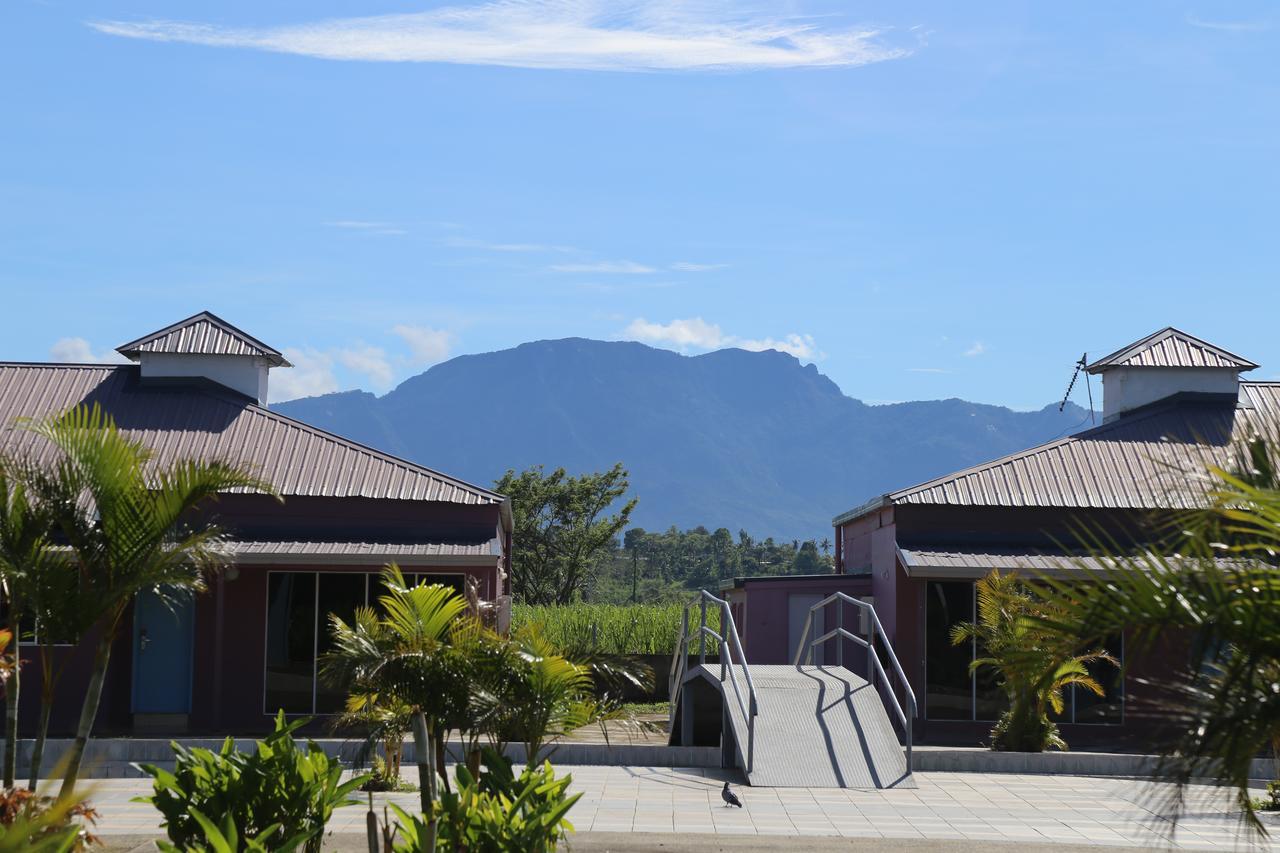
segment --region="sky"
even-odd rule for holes
[[[564,0],[300,0],[296,1],[4,0],[0,23],[0,359],[110,360],[117,345],[207,308],[286,353],[296,367],[272,373],[274,399],[359,387],[381,393],[444,358],[563,336],[635,340],[692,354],[729,346],[782,349],[816,365],[849,395],[871,402],[957,397],[1027,409],[1058,401],[1082,351],[1097,357],[1171,324],[1263,364],[1252,378],[1280,378],[1280,211],[1280,6],[1263,3],[840,2],[791,0],[755,3]]]

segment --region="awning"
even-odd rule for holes
[[[501,543],[496,538],[482,543],[431,542],[427,543],[381,543],[334,541],[233,541],[228,543],[239,564],[313,564],[354,565],[365,564],[380,565],[393,562],[406,566],[413,565],[462,565],[493,566],[501,555]]]
[[[1025,575],[1065,576],[1110,568],[1112,564],[1105,558],[1048,547],[1016,546],[999,547],[985,546],[962,547],[958,546],[925,545],[898,548],[899,561],[909,576],[927,578],[952,578],[961,579],[980,578],[995,569],[1005,572],[1016,570]],[[1141,560],[1146,554],[1140,552],[1128,555],[1129,559]]]

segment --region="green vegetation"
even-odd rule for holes
[[[241,849],[291,850],[301,847],[308,853],[319,853],[325,825],[336,807],[358,803],[348,795],[370,778],[365,774],[342,783],[342,764],[329,758],[317,744],[307,740],[305,749],[300,748],[292,733],[308,721],[304,719],[287,722],[282,711],[276,719],[274,732],[248,752],[236,751],[234,740],[228,736],[219,752],[198,748],[188,749],[174,742],[175,767],[172,772],[145,763],[140,769],[153,778],[153,795],[137,799],[152,804],[161,812],[172,850],[221,849],[216,837],[250,845]],[[213,824],[204,816],[210,816],[219,823]]]
[[[67,853],[89,849],[101,841],[89,831],[96,824],[99,814],[86,803],[69,800],[56,801],[51,797],[39,795],[30,789],[8,788],[0,792],[0,853]]]
[[[684,603],[627,605],[579,603],[567,606],[540,606],[517,604],[512,607],[513,628],[538,624],[544,637],[554,645],[566,649],[592,649],[606,654],[625,655],[671,655],[681,626]],[[719,632],[719,611],[711,607],[708,611],[708,624]],[[708,653],[716,653],[719,647],[712,638],[708,638]],[[698,619],[696,609],[690,614],[693,619]]]
[[[588,582],[591,568],[610,547],[627,524],[636,503],[634,498],[623,502],[614,514],[607,514],[611,507],[625,496],[629,485],[625,468],[618,464],[608,471],[572,477],[561,467],[547,474],[539,465],[518,474],[510,469],[495,485],[496,490],[512,499],[515,541],[521,543],[512,560],[512,590],[517,599],[535,604],[567,604],[578,598]]]
[[[970,665],[971,673],[984,668],[993,668],[1010,704],[992,730],[992,750],[1038,752],[1051,748],[1068,748],[1048,712],[1060,714],[1064,711],[1063,691],[1071,685],[1080,686],[1100,696],[1106,692],[1090,673],[1088,665],[1097,661],[1117,662],[1101,649],[1077,655],[1074,637],[1044,627],[1044,620],[1056,618],[1057,609],[1043,601],[1014,573],[1003,575],[994,570],[976,583],[978,618],[974,623],[959,623],[952,628],[951,637],[953,644],[976,642],[981,654]]]

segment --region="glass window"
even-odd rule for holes
[[[366,575],[362,573],[319,573],[318,577],[319,633],[317,640],[317,657],[322,656],[333,647],[330,614],[336,615],[349,624],[353,621],[356,608],[365,604],[366,586]],[[346,687],[333,687],[318,679],[316,687],[316,713],[339,713],[344,709],[347,692]]]
[[[1091,691],[1078,686],[1072,688],[1074,692],[1074,719],[1075,723],[1118,724],[1123,722],[1123,675],[1119,666],[1103,661],[1096,661],[1088,665],[1089,672],[1105,690],[1105,695],[1100,697]],[[1119,662],[1123,663],[1123,637],[1115,636],[1108,639],[1103,648]]]
[[[929,719],[973,720],[973,682],[968,669],[973,656],[972,644],[953,645],[950,636],[952,625],[973,620],[973,584],[967,581],[955,582],[929,581],[927,585],[926,626],[926,713]]]
[[[281,708],[287,713],[304,714],[313,712],[313,688],[315,672],[316,578],[315,573],[273,572],[268,575],[265,699],[265,713],[274,714]]]

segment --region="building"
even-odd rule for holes
[[[919,699],[922,719],[915,731],[926,742],[975,743],[984,738],[1001,707],[1002,697],[991,678],[967,672],[974,648],[950,644],[949,626],[974,618],[974,581],[992,570],[1059,573],[1075,571],[1081,530],[1103,531],[1123,546],[1139,550],[1149,543],[1173,513],[1203,505],[1208,465],[1232,466],[1239,439],[1275,430],[1280,421],[1280,383],[1243,381],[1240,376],[1258,365],[1174,328],[1166,328],[1087,366],[1087,373],[1101,377],[1104,397],[1101,424],[1074,435],[873,499],[834,518],[837,573],[866,579],[878,613]],[[1136,743],[1151,723],[1137,703],[1128,702],[1141,676],[1159,673],[1159,660],[1135,661],[1123,684],[1105,664],[1106,698],[1076,691],[1059,725],[1072,745]],[[1122,636],[1109,643],[1117,658],[1125,654]]]
[[[205,311],[118,348],[131,365],[0,363],[0,447],[13,453],[36,448],[39,442],[14,419],[42,419],[81,404],[100,404],[121,429],[150,448],[161,463],[184,458],[218,459],[242,466],[274,485],[283,500],[249,492],[223,495],[210,509],[233,540],[234,566],[212,580],[210,591],[172,613],[148,596],[140,596],[113,652],[96,731],[256,732],[268,727],[276,711],[319,716],[339,710],[344,697],[316,679],[316,657],[325,651],[327,613],[347,615],[377,595],[376,575],[387,562],[397,562],[407,575],[453,585],[460,590],[470,581],[481,598],[507,604],[512,522],[510,501],[494,492],[355,443],[271,411],[266,404],[270,371],[290,367],[280,352]],[[55,705],[54,732],[73,729],[93,650],[87,644],[62,646],[57,653],[71,658]],[[40,667],[28,663],[24,669],[21,715],[24,727],[34,724]],[[40,650],[28,645],[22,655],[29,662]]]

